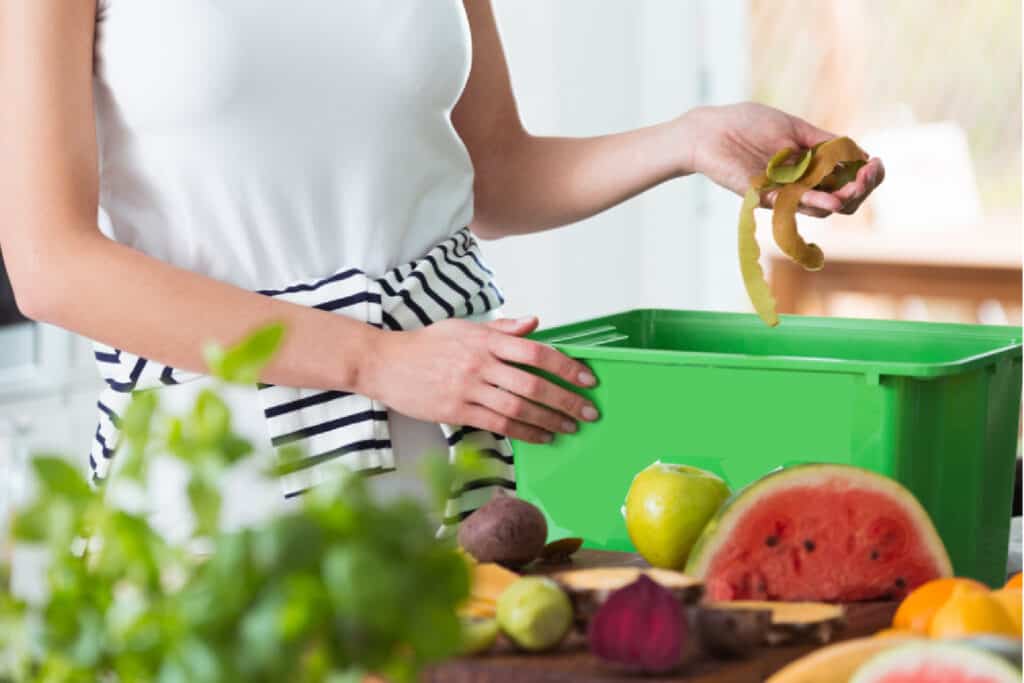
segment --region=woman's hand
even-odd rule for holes
[[[744,103],[735,105],[696,108],[678,119],[685,149],[689,149],[687,167],[706,176],[716,183],[741,195],[749,188],[751,178],[763,173],[770,157],[782,148],[807,148],[836,136],[803,120],[770,107],[754,103]],[[884,179],[884,167],[879,159],[873,158],[858,171],[856,179],[833,193],[809,191],[803,195],[800,211],[821,218],[835,212],[851,215]],[[766,207],[773,204],[776,193],[770,192],[761,200]]]
[[[483,324],[454,319],[442,321],[419,330],[404,332],[382,332],[376,350],[360,378],[358,392],[379,400],[402,413],[421,420],[471,426],[533,443],[548,443],[555,433],[574,433],[577,429],[577,420],[593,421],[599,416],[593,405],[581,396],[511,364],[532,366],[580,387],[596,385],[595,378],[586,366],[543,344],[522,338],[537,328],[537,319],[531,317],[518,320],[505,319]]]

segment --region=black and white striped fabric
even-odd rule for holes
[[[262,294],[351,317],[379,328],[398,331],[416,329],[447,318],[483,315],[498,308],[505,302],[468,229],[464,228],[412,263],[395,268],[379,278],[371,278],[358,269],[346,269],[319,281],[295,284],[279,290],[262,290]],[[342,391],[310,390],[263,384],[259,389],[273,447],[299,446],[306,455],[282,476],[283,493],[289,498],[340,474],[339,469],[377,474],[395,470],[386,406],[370,398]],[[119,437],[120,418],[131,399],[132,392],[190,381],[203,376],[170,367],[100,344],[95,344],[95,357],[106,385],[98,403],[99,420],[89,459],[94,483],[107,477]],[[460,483],[448,501],[444,524],[452,526],[489,499],[497,487],[515,489],[512,449],[505,437],[473,428],[441,424],[453,459],[458,448],[471,447],[483,454],[488,467],[480,478]]]

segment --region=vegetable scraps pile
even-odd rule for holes
[[[755,310],[762,320],[771,327],[778,325],[776,303],[759,263],[760,251],[755,235],[756,227],[753,210],[759,206],[762,192],[778,190],[773,213],[773,236],[780,249],[792,260],[806,269],[813,271],[820,270],[824,264],[823,251],[815,244],[805,242],[797,230],[795,215],[803,193],[813,189],[832,193],[855,179],[858,170],[867,163],[868,155],[849,137],[839,137],[820,144],[808,150],[796,151],[790,148],[783,148],[771,158],[763,175],[753,178],[742,203],[738,225],[740,267],[745,287]]]

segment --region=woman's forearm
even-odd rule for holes
[[[20,282],[31,282],[18,301],[30,316],[173,367],[202,372],[205,368],[201,350],[206,342],[234,343],[256,328],[276,321],[284,324],[287,332],[281,349],[261,377],[267,382],[311,388],[354,390],[360,387],[360,370],[382,332],[356,320],[257,294],[166,264],[94,233],[69,229],[60,241],[46,247],[45,259],[31,259],[56,276],[25,272],[25,251],[10,260],[16,293]]]
[[[475,232],[487,239],[534,232],[565,225],[590,217],[669,179],[691,173],[685,116],[665,123],[621,133],[589,138],[538,137],[523,133],[508,141],[488,159],[474,160],[477,167]]]

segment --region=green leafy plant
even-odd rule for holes
[[[469,593],[467,566],[450,541],[437,540],[431,511],[410,498],[378,503],[358,475],[350,475],[308,493],[302,506],[259,525],[232,532],[221,530],[219,485],[225,472],[252,453],[252,446],[232,431],[230,410],[215,391],[203,391],[188,414],[168,417],[160,412],[155,392],[139,392],[124,416],[120,468],[102,488],[93,489],[79,470],[57,455],[38,455],[30,462],[39,485],[37,495],[15,515],[12,532],[19,543],[39,546],[48,554],[45,598],[31,602],[0,592],[0,681],[15,683],[140,682],[169,683],[271,682],[332,683],[361,680],[368,671],[395,681],[412,681],[423,667],[458,652],[461,628],[454,609]],[[153,529],[136,503],[145,499],[144,483],[150,459],[163,453],[186,464],[188,497],[195,521],[191,539],[172,544]],[[274,326],[259,331],[235,347],[207,351],[211,372],[226,382],[252,383],[279,345],[284,330]],[[439,458],[428,459],[426,478],[442,501],[457,474]]]

